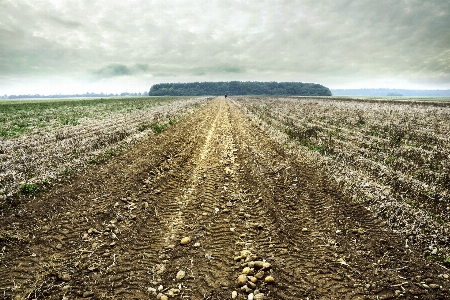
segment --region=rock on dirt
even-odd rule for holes
[[[156,297],[157,300],[168,300],[168,297],[165,295],[161,293],[159,293]]]
[[[84,292],[82,296],[84,297],[82,298],[86,298],[94,296],[94,292],[90,291],[85,291],[87,292]]]
[[[238,276],[237,281],[238,286],[244,286],[247,282],[247,276],[243,274],[242,274]]]
[[[429,287],[433,289],[437,289],[441,287],[437,284],[429,284]]]
[[[184,278],[186,274],[185,271],[181,270],[179,271],[178,272],[176,276],[176,279],[179,280],[183,279]]]
[[[271,284],[275,282],[274,278],[272,276],[268,276],[265,278],[265,282],[269,284]]]
[[[180,294],[180,290],[175,288],[172,288],[167,292],[168,296],[172,298]]]
[[[63,281],[69,281],[71,280],[71,276],[69,274],[65,273],[62,274],[58,277]]]
[[[191,242],[191,238],[189,237],[183,237],[180,242],[181,245],[185,245]]]
[[[265,297],[263,293],[257,293],[255,292],[254,300],[263,300]]]

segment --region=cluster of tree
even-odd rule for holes
[[[379,88],[377,89],[331,89],[333,95],[338,96],[398,96],[421,97],[450,97],[450,90],[417,90],[399,89],[395,89]]]
[[[288,95],[311,96],[332,96],[331,91],[326,87],[319,84],[295,82],[248,82],[233,81],[229,82],[204,82],[182,83],[164,83],[153,85],[150,90],[149,95],[152,96],[193,96],[216,95]]]
[[[112,93],[108,94],[102,93],[88,93],[90,92],[83,94],[76,94],[64,95],[60,94],[54,95],[42,95],[38,94],[32,95],[29,94],[25,95],[8,95],[0,96],[0,98],[7,99],[15,99],[32,98],[30,99],[39,98],[67,98],[88,97],[115,97],[124,96],[122,97],[131,96],[148,96],[148,92],[139,93],[141,92],[135,93],[131,93],[125,92],[118,94],[117,92],[116,94]]]

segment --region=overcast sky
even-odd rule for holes
[[[146,92],[152,84],[166,82],[217,81],[241,80],[246,81],[295,81],[319,83],[331,88],[375,88],[450,89],[450,0],[362,0],[358,1],[336,0],[250,0],[246,1],[214,0],[0,0],[0,94],[42,94],[100,92]]]

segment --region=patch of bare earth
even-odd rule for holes
[[[449,289],[448,270],[424,259],[420,253],[406,247],[398,236],[369,214],[365,208],[344,197],[328,177],[286,153],[282,146],[268,137],[237,106],[223,99],[217,99],[160,134],[147,138],[131,149],[108,161],[73,177],[71,181],[57,186],[28,203],[22,205],[1,220],[0,259],[0,298],[16,299],[163,299],[166,295],[177,299],[231,299],[234,291],[237,299],[272,299],[446,299]]]

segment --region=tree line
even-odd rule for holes
[[[217,95],[269,95],[292,96],[331,96],[332,94],[329,88],[316,83],[288,82],[251,82],[232,81],[228,82],[204,82],[182,83],[166,83],[156,84],[151,87],[149,93],[150,96],[194,96]]]

